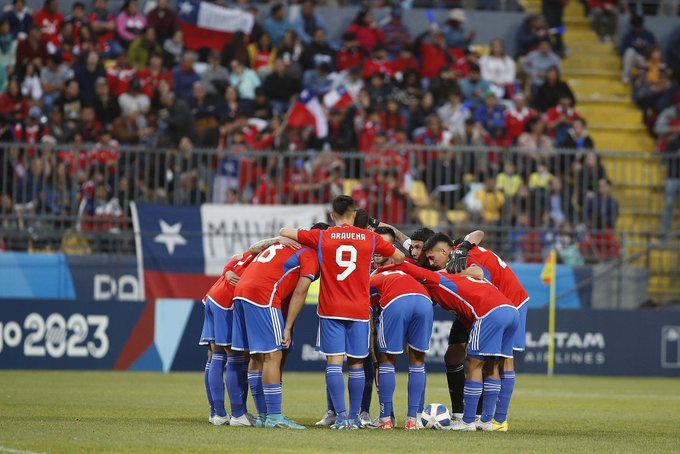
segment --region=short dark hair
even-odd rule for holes
[[[448,246],[453,247],[453,242],[449,236],[442,232],[438,232],[432,236],[424,243],[423,248],[423,252],[429,251],[435,247],[438,243],[443,242],[447,244]]]
[[[283,4],[281,3],[275,3],[270,9],[270,15],[272,15],[272,16],[284,8]]]
[[[410,240],[421,241],[426,242],[428,239],[435,235],[434,231],[426,227],[424,227],[414,231],[410,236]]]
[[[396,235],[395,230],[391,228],[386,226],[381,226],[376,228],[374,231],[376,234],[383,235],[389,235],[394,239],[396,239]]]
[[[355,204],[354,200],[351,196],[345,195],[341,195],[336,197],[332,203],[332,209],[335,214],[342,216],[344,216],[355,210]]]
[[[639,28],[643,26],[644,24],[644,16],[635,14],[631,17],[630,21],[630,25],[635,28]]]
[[[313,230],[327,230],[330,226],[330,225],[324,222],[318,222],[314,224],[313,224],[310,229]]]
[[[358,208],[354,211],[356,211],[354,223],[354,226],[359,228],[366,229],[368,226],[370,217],[366,210],[362,208]]]

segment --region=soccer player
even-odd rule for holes
[[[513,351],[523,351],[525,348],[526,320],[529,296],[517,277],[507,264],[493,252],[475,244],[468,240],[458,239],[453,245],[453,251],[451,255],[451,247],[446,241],[440,242],[436,251],[432,254],[438,265],[447,257],[451,257],[446,265],[447,272],[460,272],[470,265],[480,267],[484,273],[484,277],[498,288],[511,302],[519,311],[520,319],[513,346]],[[515,383],[515,377],[514,358],[504,358],[501,362],[501,387],[495,414],[491,423],[493,430],[502,431],[508,431],[507,414]],[[451,355],[447,350],[447,358],[452,362],[463,363],[464,359],[465,343],[450,345],[449,350],[454,350]],[[488,421],[481,420],[485,424],[488,428]],[[459,393],[462,400],[462,386]]]
[[[405,255],[376,234],[353,226],[355,215],[355,204],[351,197],[342,195],[333,200],[331,216],[336,225],[322,232],[282,228],[280,234],[317,250],[321,272],[320,292],[318,308],[319,319],[319,334],[316,348],[327,357],[326,380],[337,415],[337,422],[330,427],[337,429],[357,429],[363,427],[358,417],[364,388],[365,376],[363,368],[364,358],[369,354],[370,315],[369,272],[374,252],[394,259],[395,263],[402,263]],[[345,354],[349,365],[349,378],[348,385],[350,405],[349,415],[346,409],[342,368]]]
[[[235,258],[225,266],[222,274],[209,290],[203,300],[205,307],[205,316],[203,329],[199,344],[208,345],[212,353],[206,367],[206,388],[211,408],[211,416],[208,421],[215,425],[222,425],[229,424],[250,426],[252,422],[248,417],[245,405],[245,398],[247,394],[247,380],[243,375],[245,360],[242,352],[235,352],[231,349],[232,339],[232,300],[234,288],[240,277],[256,255],[247,251],[240,257]],[[226,373],[227,391],[230,397],[232,416],[230,417],[225,408],[225,384],[223,380],[223,373],[226,365]]]
[[[391,417],[393,410],[393,397],[396,384],[395,366],[397,355],[403,353],[404,344],[408,345],[409,374],[408,391],[408,406],[405,430],[418,430],[417,413],[422,412],[421,403],[426,384],[425,363],[425,354],[429,347],[433,321],[432,303],[424,287],[413,278],[402,271],[383,271],[379,268],[370,278],[371,294],[372,302],[380,307],[379,322],[376,327],[380,354],[379,381],[380,415],[378,429],[393,429],[394,424]],[[375,230],[387,241],[393,241],[394,232],[385,226]],[[390,258],[376,254],[374,258],[376,265],[381,266],[390,264]]]
[[[375,373],[377,365],[377,357],[374,353],[374,334],[373,325],[371,325],[371,338],[370,353],[363,361],[365,379],[359,416],[361,422],[364,427],[373,427],[373,422],[370,413],[370,408],[372,399],[373,383],[376,378]],[[370,217],[367,211],[361,208],[357,208],[353,225],[359,228],[374,231],[380,223],[377,219]],[[333,406],[330,391],[326,387],[327,406],[327,410],[323,418],[314,424],[320,426],[331,426],[337,421],[337,415]],[[394,243],[394,237],[390,242]]]
[[[296,307],[304,303],[310,283],[318,276],[319,268],[316,253],[308,248],[295,249],[276,242],[259,254],[242,276],[234,291],[234,309],[232,349],[239,351],[249,351],[251,360],[248,375],[248,380],[258,412],[257,427],[303,429],[304,427],[283,416],[282,411],[281,365],[284,345],[284,321],[282,305],[292,293],[293,303]]]
[[[464,410],[462,420],[455,420],[450,430],[476,430],[478,426],[475,421],[477,407],[480,397],[484,396],[482,420],[489,422],[493,416],[501,385],[498,357],[508,358],[512,357],[513,342],[519,323],[519,311],[495,286],[484,280],[469,276],[449,273],[445,270],[434,272],[409,264],[403,264],[391,269],[404,271],[423,283],[434,300],[445,309],[455,312],[468,329],[469,335],[467,350],[467,375],[464,388]],[[430,262],[435,262],[431,249],[427,254]],[[491,430],[490,424],[480,425],[481,430]],[[490,371],[485,377],[483,371],[485,366]]]

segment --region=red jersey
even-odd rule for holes
[[[204,303],[209,298],[216,304],[221,307],[228,310],[232,309],[232,302],[235,286],[230,283],[225,277],[225,273],[228,271],[232,271],[240,277],[256,256],[247,251],[240,260],[233,260],[224,267],[222,274],[208,291],[204,299]]]
[[[295,288],[300,277],[306,277],[314,281],[319,271],[319,266],[317,260],[317,254],[309,248],[295,249],[276,243],[260,253],[242,276],[234,292],[234,298],[238,298],[255,305],[265,307],[282,308],[282,302],[288,298]]]
[[[425,288],[412,277],[404,272],[397,270],[388,270],[372,274],[370,281],[371,302],[374,306],[378,305],[383,309],[387,308],[392,302],[401,297],[411,295],[419,295],[423,296],[429,300],[429,296]]]
[[[400,270],[406,272],[424,285],[434,300],[445,309],[455,312],[461,319],[469,330],[473,322],[478,319],[482,319],[495,309],[502,306],[514,306],[495,286],[486,281],[447,272],[443,270],[435,272],[406,263],[396,266],[390,266],[377,270]]]
[[[519,281],[515,274],[501,258],[491,251],[479,246],[476,246],[469,250],[468,259],[469,263],[477,265],[484,271],[485,277],[503,293],[510,301],[514,306],[518,308],[528,301],[529,296],[524,288]]]
[[[370,305],[369,282],[372,259],[375,253],[391,258],[395,251],[395,247],[380,236],[371,231],[344,224],[340,226],[334,226],[324,231],[298,229],[298,242],[317,250],[321,272],[321,276],[318,312],[319,317],[351,320],[366,321],[370,320]]]
[[[60,12],[50,13],[44,9],[40,9],[35,15],[33,19],[33,23],[41,28],[41,40],[46,41],[60,33],[61,26],[64,21],[64,17]]]

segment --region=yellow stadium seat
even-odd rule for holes
[[[415,204],[419,206],[423,206],[427,205],[429,201],[429,197],[427,189],[424,182],[415,180],[412,183],[410,194]]]
[[[431,228],[437,228],[439,221],[439,212],[434,209],[421,209],[419,215],[421,221],[424,226]]]
[[[447,217],[449,221],[453,224],[461,224],[466,222],[467,220],[467,213],[463,210],[449,210],[447,213]]]
[[[357,179],[345,179],[343,183],[343,194],[347,195],[351,195],[354,187],[360,184],[360,181]]]

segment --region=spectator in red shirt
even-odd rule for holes
[[[93,30],[98,39],[101,48],[106,50],[107,56],[115,55],[122,50],[121,46],[114,39],[114,34],[116,27],[115,20],[115,16],[108,11],[107,4],[107,0],[94,0],[93,9],[87,16],[89,24],[91,24]]]
[[[22,94],[18,78],[14,76],[9,79],[6,91],[0,95],[0,115],[10,117],[12,120],[19,121],[27,116],[29,108],[29,104],[26,98]]]
[[[274,168],[268,175],[262,176],[261,180],[253,195],[251,203],[257,205],[263,204],[264,205],[268,205],[281,203],[281,192],[280,181]]]
[[[41,34],[40,27],[34,25],[29,31],[26,39],[22,40],[18,43],[16,56],[17,62],[36,61],[41,68],[44,65],[48,56],[47,43],[41,40]]]
[[[431,31],[431,42],[423,41],[429,32],[425,32],[416,39],[416,46],[419,50],[421,62],[421,77],[429,79],[436,77],[443,66],[453,63],[453,59],[449,53],[443,33],[438,28]]]
[[[142,88],[142,92],[152,99],[161,81],[165,79],[172,88],[173,80],[170,70],[163,68],[162,64],[163,60],[161,54],[151,54],[149,62],[149,65],[140,71],[138,77]]]
[[[64,21],[64,17],[58,10],[58,4],[57,0],[46,0],[44,3],[44,7],[35,14],[34,19],[34,24],[41,28],[41,39],[44,41],[48,41],[60,33],[61,26]]]
[[[374,24],[372,13],[370,9],[366,8],[359,11],[353,21],[348,28],[348,31],[355,33],[359,44],[370,51],[372,51],[375,45],[383,41],[383,32]]]
[[[524,131],[526,124],[530,118],[536,114],[534,111],[527,106],[526,96],[521,91],[513,96],[513,103],[506,111],[506,115],[505,120],[506,124],[507,136],[513,145]]]
[[[566,139],[569,130],[572,126],[574,120],[579,118],[579,114],[572,107],[572,102],[570,97],[564,95],[559,98],[558,105],[550,109],[545,115],[545,119],[549,135],[554,138],[556,143],[560,143]]]
[[[392,67],[395,74],[395,78],[399,81],[403,80],[403,73],[410,69],[417,70],[419,69],[419,65],[418,61],[414,57],[414,53],[412,45],[405,45],[400,51],[398,55],[392,62]]]
[[[389,61],[386,47],[381,44],[377,44],[373,50],[372,57],[364,63],[363,76],[366,79],[371,77],[375,74],[381,74],[384,76],[391,78],[394,74],[394,69],[391,61]]]
[[[359,45],[356,33],[352,32],[346,32],[342,35],[343,45],[336,55],[336,69],[339,71],[347,70],[359,66],[367,55],[366,50]]]
[[[116,63],[107,69],[107,73],[106,78],[113,96],[117,97],[128,91],[130,82],[136,76],[136,69],[131,66],[128,61],[128,57],[126,52],[121,52],[116,58]]]

